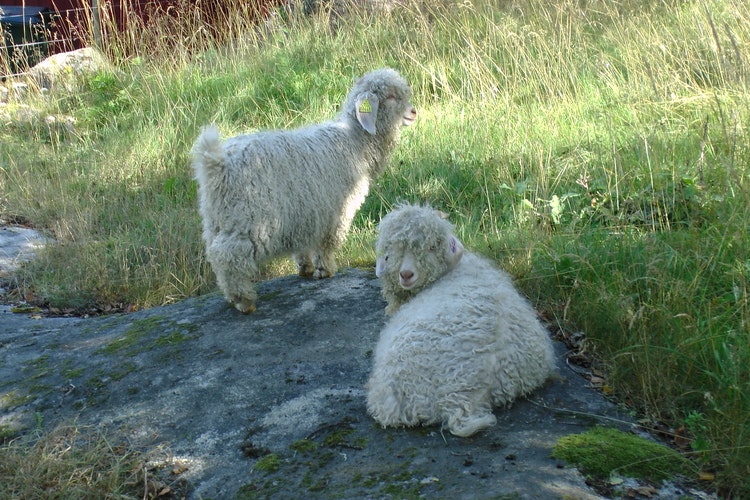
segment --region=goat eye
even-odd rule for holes
[[[394,95],[390,95],[385,99],[390,100],[396,100],[396,97]]]

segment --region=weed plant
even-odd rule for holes
[[[221,38],[196,15],[158,22],[106,41],[117,70],[94,75],[80,94],[47,96],[34,103],[46,114],[76,118],[74,133],[58,134],[39,124],[15,124],[0,128],[0,214],[45,228],[57,241],[15,278],[26,296],[58,308],[119,307],[144,308],[212,291],[214,279],[204,259],[188,152],[202,125],[215,121],[226,136],[261,128],[292,127],[332,117],[356,76],[383,65],[397,67],[413,85],[419,123],[405,131],[390,168],[373,187],[339,259],[342,265],[372,266],[377,221],[400,200],[427,202],[449,214],[466,246],[496,259],[554,324],[587,332],[587,345],[601,361],[615,395],[652,420],[687,426],[700,467],[715,473],[714,486],[728,496],[750,497],[750,304],[750,226],[750,133],[750,13],[741,0],[588,2],[528,0],[523,2],[455,1],[421,2],[414,0],[381,11],[340,2],[311,14],[298,9],[280,9],[260,24],[249,16],[227,14]],[[293,271],[282,259],[268,266],[269,276]]]

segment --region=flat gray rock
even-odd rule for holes
[[[0,425],[26,429],[42,423],[45,429],[63,423],[102,426],[146,450],[161,445],[186,469],[180,476],[193,486],[191,498],[400,498],[407,497],[452,498],[585,499],[602,498],[587,486],[581,474],[549,457],[558,437],[583,431],[598,423],[614,426],[628,418],[565,364],[565,346],[556,342],[560,376],[527,399],[497,410],[498,425],[470,438],[458,438],[437,428],[383,429],[366,414],[364,385],[371,367],[371,354],[385,320],[378,282],[370,272],[349,269],[328,280],[306,280],[292,275],[259,284],[258,311],[248,316],[237,313],[217,293],[131,314],[91,318],[34,318],[0,309],[0,392],[7,404],[0,405]]]
[[[48,240],[40,233],[33,229],[20,226],[12,226],[0,225],[0,277],[10,274],[18,269],[19,265],[33,257],[37,249],[41,248]]]

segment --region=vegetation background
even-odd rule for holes
[[[204,259],[188,152],[201,126],[215,121],[226,136],[263,128],[293,127],[333,117],[355,78],[375,67],[395,66],[413,85],[419,122],[405,131],[388,170],[373,187],[339,259],[342,266],[373,266],[377,222],[399,200],[427,202],[449,214],[467,247],[491,257],[512,274],[543,315],[566,336],[585,331],[584,349],[597,361],[605,391],[629,405],[648,424],[674,431],[676,445],[693,457],[702,477],[726,498],[750,498],[750,241],[750,13],[744,0],[581,1],[577,0],[431,1],[405,0],[397,2],[330,2],[317,9],[281,8],[261,24],[238,10],[212,26],[205,25],[194,2],[185,2],[179,17],[150,18],[148,24],[110,38],[104,47],[116,67],[87,80],[81,93],[42,95],[33,104],[52,116],[74,116],[75,128],[62,130],[32,121],[3,123],[0,133],[0,216],[41,227],[57,240],[15,278],[19,295],[54,311],[129,310],[151,307],[215,290],[212,274]],[[282,259],[269,264],[267,276],[294,272],[291,264]]]

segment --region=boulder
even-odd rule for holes
[[[64,90],[68,92],[73,92],[77,90],[82,79],[87,76],[107,69],[111,69],[111,65],[102,53],[92,47],[88,47],[72,51],[56,54],[45,59],[30,69],[27,73],[41,89],[56,90]]]

